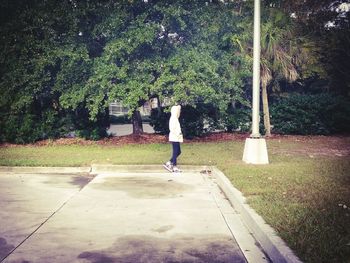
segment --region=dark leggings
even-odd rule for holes
[[[177,163],[177,158],[181,153],[180,143],[178,142],[172,142],[172,156],[170,160],[170,162],[174,165],[178,164]]]

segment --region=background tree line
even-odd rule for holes
[[[2,141],[21,143],[63,136],[72,130],[82,137],[96,139],[106,136],[106,129],[109,125],[108,104],[116,99],[129,108],[135,134],[142,132],[141,117],[137,109],[152,97],[168,104],[179,102],[184,105],[183,124],[186,137],[198,136],[209,130],[219,128],[229,130],[250,131],[250,121],[253,9],[253,1],[212,1],[102,0],[96,1],[56,0],[7,0],[0,3],[1,14],[0,19],[0,137]],[[262,59],[261,63],[263,123],[266,133],[326,134],[349,131],[350,52],[348,48],[350,40],[349,11],[343,1],[289,1],[267,0],[263,2],[262,33]],[[152,123],[158,132],[167,133],[167,107],[156,109],[152,114]]]

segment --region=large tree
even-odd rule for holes
[[[87,126],[104,130],[108,122],[108,106],[111,101],[118,100],[128,107],[134,123],[134,133],[142,133],[142,128],[138,108],[148,99],[156,97],[162,101],[179,102],[196,107],[198,103],[214,105],[217,112],[226,112],[228,105],[245,104],[244,89],[249,86],[251,55],[252,1],[140,1],[83,1],[67,0],[58,2],[53,0],[41,1],[14,1],[1,2],[2,12],[0,30],[2,37],[0,41],[0,88],[3,95],[0,100],[1,117],[0,121],[2,126],[11,127],[8,131],[26,129],[20,132],[30,134],[31,126],[35,126],[43,138],[60,134],[45,134],[44,130],[58,131],[63,121],[68,129],[82,129]],[[263,27],[264,43],[262,66],[266,76],[263,80],[276,79],[293,79],[292,66],[298,65],[294,50],[288,45],[299,46],[296,40],[291,40],[289,33],[285,28],[275,21],[280,15],[266,13]],[[272,6],[266,1],[268,9],[275,8],[279,1],[274,1]],[[265,81],[267,91],[274,82]],[[281,1],[280,8],[288,9],[284,5]],[[299,67],[298,71],[304,71],[304,67]],[[9,131],[5,137],[9,137]]]
[[[28,122],[27,133],[35,126],[42,135],[34,138],[57,136],[45,134],[42,130],[50,130],[48,126],[44,127],[43,123],[51,123],[51,130],[58,130],[53,127],[69,116],[73,116],[73,123],[65,126],[77,129],[86,126],[105,126],[108,106],[111,101],[118,100],[128,107],[134,123],[134,133],[143,132],[138,109],[148,98],[157,97],[163,101],[179,101],[195,107],[197,103],[213,103],[219,111],[224,111],[228,103],[236,100],[243,101],[242,91],[243,83],[241,76],[247,73],[244,67],[236,67],[237,61],[227,37],[228,33],[238,24],[237,11],[241,7],[234,3],[225,4],[219,1],[206,2],[198,1],[82,1],[68,0],[59,2],[52,0],[46,1],[14,1],[2,2],[4,14],[0,28],[3,37],[0,42],[1,52],[0,87],[2,94],[0,105],[2,111],[1,124],[7,127],[13,126],[13,130],[22,129],[22,122]]]
[[[91,108],[92,118],[96,114],[103,103],[107,103],[112,100],[120,100],[125,106],[129,107],[134,120],[134,133],[141,132],[139,117],[137,110],[146,100],[154,97],[174,103],[180,101],[185,104],[194,106],[199,102],[217,104],[218,110],[223,110],[231,100],[242,99],[242,81],[237,76],[232,65],[232,49],[224,45],[222,40],[228,30],[228,26],[234,27],[235,17],[233,10],[235,6],[218,3],[205,4],[201,1],[148,1],[126,5],[118,10],[124,10],[120,17],[114,13],[95,27],[94,35],[105,43],[104,50],[100,57],[94,61],[95,74],[90,78],[89,83],[96,92],[91,98]],[[217,16],[218,12],[222,16]]]
[[[2,37],[0,41],[0,69],[0,89],[2,94],[0,102],[1,116],[0,124],[9,128],[3,129],[12,140],[20,142],[26,140],[25,137],[36,139],[36,137],[56,136],[56,134],[44,134],[48,133],[59,133],[59,120],[65,116],[65,112],[60,103],[61,90],[70,87],[82,88],[87,77],[90,60],[87,46],[80,41],[79,13],[71,2],[65,1],[58,4],[54,1],[8,1],[1,11],[10,13],[5,15],[0,27]],[[34,136],[41,133],[42,135]]]

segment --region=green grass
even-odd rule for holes
[[[250,204],[280,235],[304,262],[350,262],[350,208],[339,207],[339,203],[350,206],[350,167],[349,156],[314,156],[306,152],[297,152],[301,148],[306,149],[316,145],[303,141],[284,141],[270,140],[268,144],[270,164],[262,166],[246,165],[241,160],[244,145],[244,141],[237,141],[214,143],[191,143],[182,145],[182,154],[179,160],[179,164],[217,165],[238,189],[242,191],[247,198]],[[86,146],[5,147],[0,148],[0,165],[21,166],[82,166],[94,163],[113,164],[160,164],[169,158],[170,148],[169,144],[150,144],[148,145],[101,146],[94,145]],[[348,137],[344,143],[350,142]]]

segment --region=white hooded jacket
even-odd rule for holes
[[[171,111],[171,116],[169,122],[169,131],[170,129],[169,137],[169,141],[172,142],[183,142],[183,137],[180,124],[179,121],[179,119],[181,108],[180,104],[175,106],[172,106]]]

